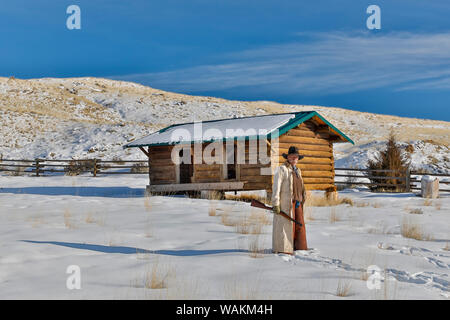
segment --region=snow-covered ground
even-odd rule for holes
[[[349,197],[354,203],[330,207],[310,207],[306,211],[309,252],[297,251],[295,256],[271,253],[271,214],[241,202],[154,196],[149,198],[144,196],[145,177],[80,177],[57,176],[52,177],[0,176],[0,299],[37,298],[70,299],[161,299],[170,298],[193,299],[249,298],[274,299],[448,299],[450,295],[450,198],[447,194],[436,200],[425,200],[412,194],[372,193],[355,189],[340,191],[340,197]],[[66,269],[72,265],[79,266],[81,274],[81,289],[68,290],[66,283],[69,276]],[[401,228],[406,226],[415,227],[424,240],[416,240],[402,236]],[[369,275],[365,272],[369,266],[382,272]],[[260,227],[248,226],[238,221],[250,221]],[[152,279],[155,287],[162,282],[163,288],[150,288]],[[246,234],[246,226],[255,232]]]

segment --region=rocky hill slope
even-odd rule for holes
[[[171,124],[197,120],[206,120],[284,112],[316,110],[355,141],[355,145],[345,144],[336,145],[335,156],[337,160],[336,166],[363,167],[366,163],[383,145],[391,129],[395,131],[404,148],[411,156],[413,168],[443,172],[450,172],[450,122],[409,118],[354,111],[341,108],[300,105],[286,105],[265,101],[234,101],[211,97],[193,96],[162,91],[134,83],[97,78],[75,78],[61,79],[49,78],[25,80],[10,78],[0,78],[0,154],[3,158],[28,159],[36,157],[62,159],[97,157],[105,159],[145,159],[139,150],[123,150],[122,146],[128,142]]]

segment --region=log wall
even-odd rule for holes
[[[272,163],[278,166],[285,162],[282,153],[287,153],[290,146],[295,146],[299,148],[299,152],[306,157],[299,161],[298,166],[301,170],[307,190],[325,190],[334,187],[334,165],[332,137],[327,126],[320,126],[312,120],[308,120],[279,137],[278,150],[278,155],[273,151],[274,145],[266,144],[267,149],[266,154],[270,155]],[[265,189],[271,192],[273,175],[261,175],[261,168],[270,168],[271,164],[249,163],[251,159],[258,159],[258,149],[256,154],[250,154],[249,141],[245,141],[245,164],[237,164],[236,173],[236,179],[225,179],[223,163],[207,164],[203,156],[203,164],[194,164],[192,183],[212,183],[230,181],[245,181],[243,190],[252,190]],[[171,162],[171,154],[173,146],[161,146],[148,148],[150,159],[150,179],[152,185],[177,183],[177,166]],[[203,143],[202,150],[203,152],[209,143]],[[190,148],[193,155],[194,146]],[[222,156],[225,157],[225,149]]]
[[[296,146],[299,150],[300,154],[305,157],[298,162],[297,167],[301,169],[304,180],[306,190],[324,190],[334,187],[334,168],[333,145],[330,141],[330,134],[327,127],[321,127],[309,120],[296,127],[279,137],[279,154],[277,158],[273,158],[273,161],[278,161],[278,166],[286,161],[282,156],[283,153],[288,153],[289,146]]]
[[[171,161],[171,154],[173,146],[158,146],[154,147],[148,147],[149,159],[149,170],[150,184],[156,184],[154,185],[165,184],[172,184],[177,182],[176,172],[176,168],[175,164]]]
[[[251,154],[250,151],[254,152],[255,150],[251,150],[249,141],[245,141],[245,164],[239,164],[240,177],[240,181],[247,181],[244,185],[244,190],[257,190],[264,189],[269,190],[272,186],[272,175],[261,175],[261,168],[267,168],[271,166],[270,162],[266,164],[261,164],[259,160],[259,141],[256,149],[256,154]],[[266,151],[265,149],[263,153],[269,157],[271,153],[269,144],[265,143]],[[253,159],[257,159],[257,163],[250,163]]]
[[[206,157],[203,153],[205,149],[209,144],[209,143],[202,144],[202,164],[194,164],[193,177],[193,182],[197,183],[218,182],[222,181],[223,169],[222,164],[218,163],[208,164],[207,162],[212,163],[213,159]],[[211,152],[211,156],[215,157],[215,151]],[[194,152],[194,146],[191,151]]]

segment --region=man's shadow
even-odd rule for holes
[[[215,254],[234,253],[243,252],[248,253],[248,250],[234,249],[226,249],[204,250],[150,250],[138,248],[122,246],[110,246],[90,244],[80,243],[63,242],[55,241],[45,241],[23,240],[19,240],[24,242],[38,244],[49,244],[67,247],[84,250],[106,253],[131,254],[157,254],[175,256],[197,256]]]

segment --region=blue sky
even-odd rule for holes
[[[93,76],[133,81],[161,89],[190,94],[207,95],[240,100],[271,100],[283,103],[335,106],[362,111],[450,121],[450,1],[401,0],[375,1],[342,0],[338,1],[258,0],[218,0],[110,1],[16,0],[2,3],[0,7],[0,76],[14,76],[20,78]],[[66,7],[76,3],[81,9],[81,30],[67,30],[66,25]],[[368,30],[366,26],[366,7],[376,3],[381,9],[381,30]]]

